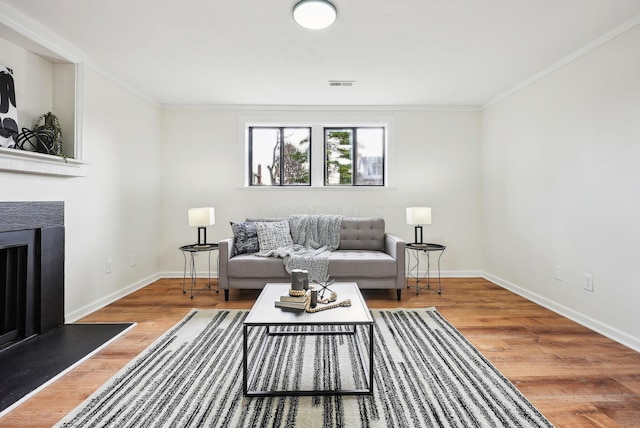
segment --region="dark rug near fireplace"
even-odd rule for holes
[[[24,397],[33,392],[75,364],[98,350],[134,324],[67,324],[43,334],[32,338],[0,352],[0,416],[6,410]]]

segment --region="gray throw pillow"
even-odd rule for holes
[[[256,222],[260,251],[264,251],[273,250],[293,245],[293,241],[290,233],[289,224],[289,220],[274,222]]]
[[[248,253],[255,253],[260,250],[256,226],[255,222],[230,222],[234,237],[234,256],[236,255]]]

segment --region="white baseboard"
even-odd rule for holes
[[[542,296],[503,279],[483,271],[441,271],[442,278],[483,278],[559,314],[634,350],[640,353],[640,338],[634,337],[618,329],[601,322]],[[65,322],[73,322],[131,293],[148,285],[161,278],[183,278],[183,271],[163,271],[147,277],[79,309],[65,314]],[[197,274],[199,278],[207,278],[208,272],[204,271]],[[211,271],[211,278],[217,278],[219,273]]]
[[[640,338],[634,337],[620,330],[560,304],[503,279],[485,272],[481,276],[481,277],[515,293],[552,311],[576,322],[583,326],[588,328],[640,353]]]
[[[471,270],[467,271],[441,271],[441,278],[476,278],[483,277],[484,272],[480,271]],[[158,274],[160,278],[183,278],[183,271],[165,271]],[[208,272],[206,271],[197,271],[197,278],[207,278]],[[437,279],[437,272],[430,271],[431,279]],[[212,270],[211,274],[211,278],[218,278],[218,273]],[[420,272],[420,278],[426,277],[426,271],[424,272]]]
[[[152,283],[161,278],[160,274],[153,274],[124,288],[119,290],[93,302],[83,307],[65,314],[65,322],[70,323],[74,322],[81,318],[94,312],[99,309],[120,299],[131,293],[140,289]]]
[[[184,276],[183,271],[164,271],[158,273],[159,278],[177,278],[182,279]],[[197,278],[208,278],[208,271],[197,271]],[[211,278],[213,279],[218,277],[218,272],[211,270]],[[190,278],[188,272],[186,279],[189,280]]]

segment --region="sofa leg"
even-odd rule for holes
[[[229,289],[225,289],[224,291],[224,295],[225,301],[229,301]]]
[[[397,300],[400,301],[401,301],[401,294],[402,290],[400,289],[398,289],[396,290],[397,294]]]

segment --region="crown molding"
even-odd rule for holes
[[[480,111],[480,106],[468,105],[272,105],[216,104],[162,104],[162,108],[166,110],[209,110],[232,111],[325,111],[329,112],[342,111],[379,111],[384,112],[389,111],[393,112],[404,111]]]
[[[36,21],[26,16],[4,3],[0,2],[0,37],[19,45],[37,54],[47,57],[55,62],[59,62],[80,63],[85,60],[86,54],[74,45],[63,39]]]
[[[640,14],[622,24],[587,44],[553,64],[545,68],[538,73],[530,77],[519,84],[499,95],[481,106],[480,110],[483,110],[505,99],[536,82],[560,69],[604,45],[610,41],[640,25]]]

